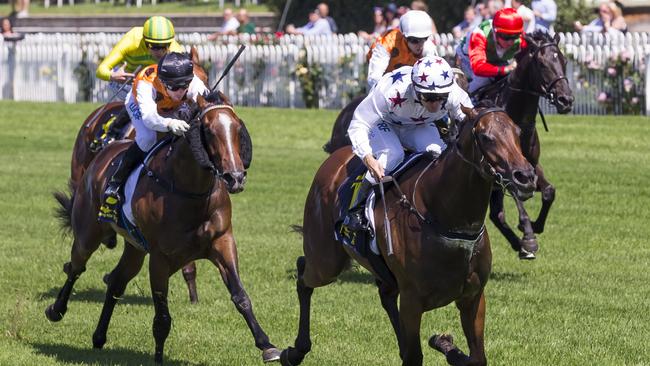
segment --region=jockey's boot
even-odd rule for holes
[[[365,179],[363,179],[357,191],[355,199],[351,204],[348,213],[343,222],[343,226],[353,232],[357,232],[368,229],[368,223],[364,214],[365,204],[369,191],[372,187],[372,183]]]
[[[106,136],[104,140],[104,146],[115,140],[119,138],[122,130],[130,121],[130,117],[124,108],[115,118],[115,120],[111,123],[106,132]]]
[[[117,216],[117,208],[122,199],[120,195],[120,188],[135,166],[141,162],[145,156],[145,152],[140,149],[134,141],[131,146],[127,149],[121,159],[117,168],[109,180],[104,193],[104,201],[99,211],[98,218],[99,221],[110,222],[116,222]]]

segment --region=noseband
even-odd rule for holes
[[[568,82],[568,78],[564,75],[558,77],[551,82],[546,87],[544,84],[544,80],[538,84],[540,91],[533,91],[525,89],[511,87],[510,85],[510,89],[514,91],[521,92],[540,97],[546,98],[551,104],[555,104],[557,101],[557,94],[553,91],[555,86],[559,81],[564,80]],[[537,58],[541,50],[548,47],[556,47],[558,52],[561,53],[558,45],[554,42],[548,42],[541,45],[536,49],[531,57],[532,60],[535,60],[534,64],[536,68],[539,68]]]

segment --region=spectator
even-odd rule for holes
[[[255,32],[255,24],[251,21],[246,9],[241,8],[243,9],[240,9],[237,15],[237,19],[240,24],[237,30],[238,33],[243,33],[254,34]]]
[[[466,35],[470,31],[474,28],[475,24],[476,15],[475,8],[470,5],[465,10],[464,15],[464,19],[451,30],[453,34],[455,39],[459,39]]]
[[[374,7],[373,12],[374,27],[372,33],[368,33],[364,31],[359,31],[359,36],[363,38],[367,42],[372,42],[386,32],[386,24],[385,20],[383,16],[383,12],[381,7]]]
[[[492,19],[490,14],[489,9],[486,5],[486,3],[480,2],[476,5],[475,12],[477,15],[478,20],[478,24],[479,24],[483,21],[488,19]]]
[[[294,25],[290,24],[286,27],[286,32],[290,34],[317,35],[325,35],[332,34],[332,31],[327,20],[322,18],[317,8],[309,13],[309,21],[304,27],[295,28]]]
[[[327,20],[330,26],[331,31],[334,33],[338,33],[338,28],[336,23],[334,19],[330,16],[329,15],[329,8],[327,4],[323,2],[323,3],[318,3],[317,8],[321,16],[322,17]]]
[[[493,18],[496,13],[504,7],[504,4],[502,0],[487,0],[486,3],[486,7],[490,18]]]
[[[11,41],[13,42],[21,40],[24,38],[24,35],[14,32],[13,29],[10,19],[8,17],[6,18],[2,18],[2,19],[1,23],[2,35],[5,41]]]
[[[29,16],[29,12],[28,14],[29,8],[30,0],[11,0],[12,10],[13,10],[12,15],[13,15],[17,18],[25,18]]]
[[[384,18],[386,21],[387,26],[387,30],[390,30],[399,28],[399,19],[397,16],[398,7],[393,3],[388,3],[384,8]]]
[[[524,33],[533,33],[535,30],[535,16],[532,10],[525,5],[528,1],[526,0],[511,0],[511,4],[512,6],[522,18],[524,22]]]
[[[532,0],[531,7],[534,13],[535,17],[535,24],[536,30],[541,30],[548,33],[553,33],[553,23],[555,22],[557,15],[557,6],[554,0]]]
[[[600,4],[599,9],[598,17],[590,22],[588,25],[582,25],[580,21],[576,21],[574,25],[575,25],[576,30],[583,32],[604,33],[608,33],[613,34],[627,31],[627,25],[620,9],[613,1],[605,1]]]
[[[240,23],[234,16],[233,12],[231,8],[225,8],[223,14],[224,21],[222,26],[214,33],[208,36],[208,40],[213,40],[217,39],[219,35],[235,34],[240,25]]]

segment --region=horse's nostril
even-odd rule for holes
[[[523,171],[519,170],[515,170],[513,173],[513,179],[517,185],[526,185],[530,184],[533,180],[533,175],[528,172]]]

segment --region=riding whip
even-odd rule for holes
[[[385,193],[383,183],[386,182],[390,182],[393,180],[391,176],[386,176],[379,181],[380,192],[383,206],[384,208],[384,226],[387,245],[387,252],[388,256],[393,256],[393,249],[392,244],[390,223],[388,219],[387,212],[387,206],[385,200]]]
[[[119,88],[107,101],[93,116],[85,126],[85,128],[88,128],[95,122],[96,118],[102,114],[107,104],[113,101],[115,98],[133,78],[134,77],[128,77],[121,85]],[[137,75],[140,70],[142,69],[142,65],[140,65],[134,70],[133,75]]]
[[[210,92],[213,92],[221,81],[227,74],[246,47],[245,45],[241,45],[238,51],[233,57],[227,65],[222,73],[221,77],[219,79],[216,83],[210,90]]]

